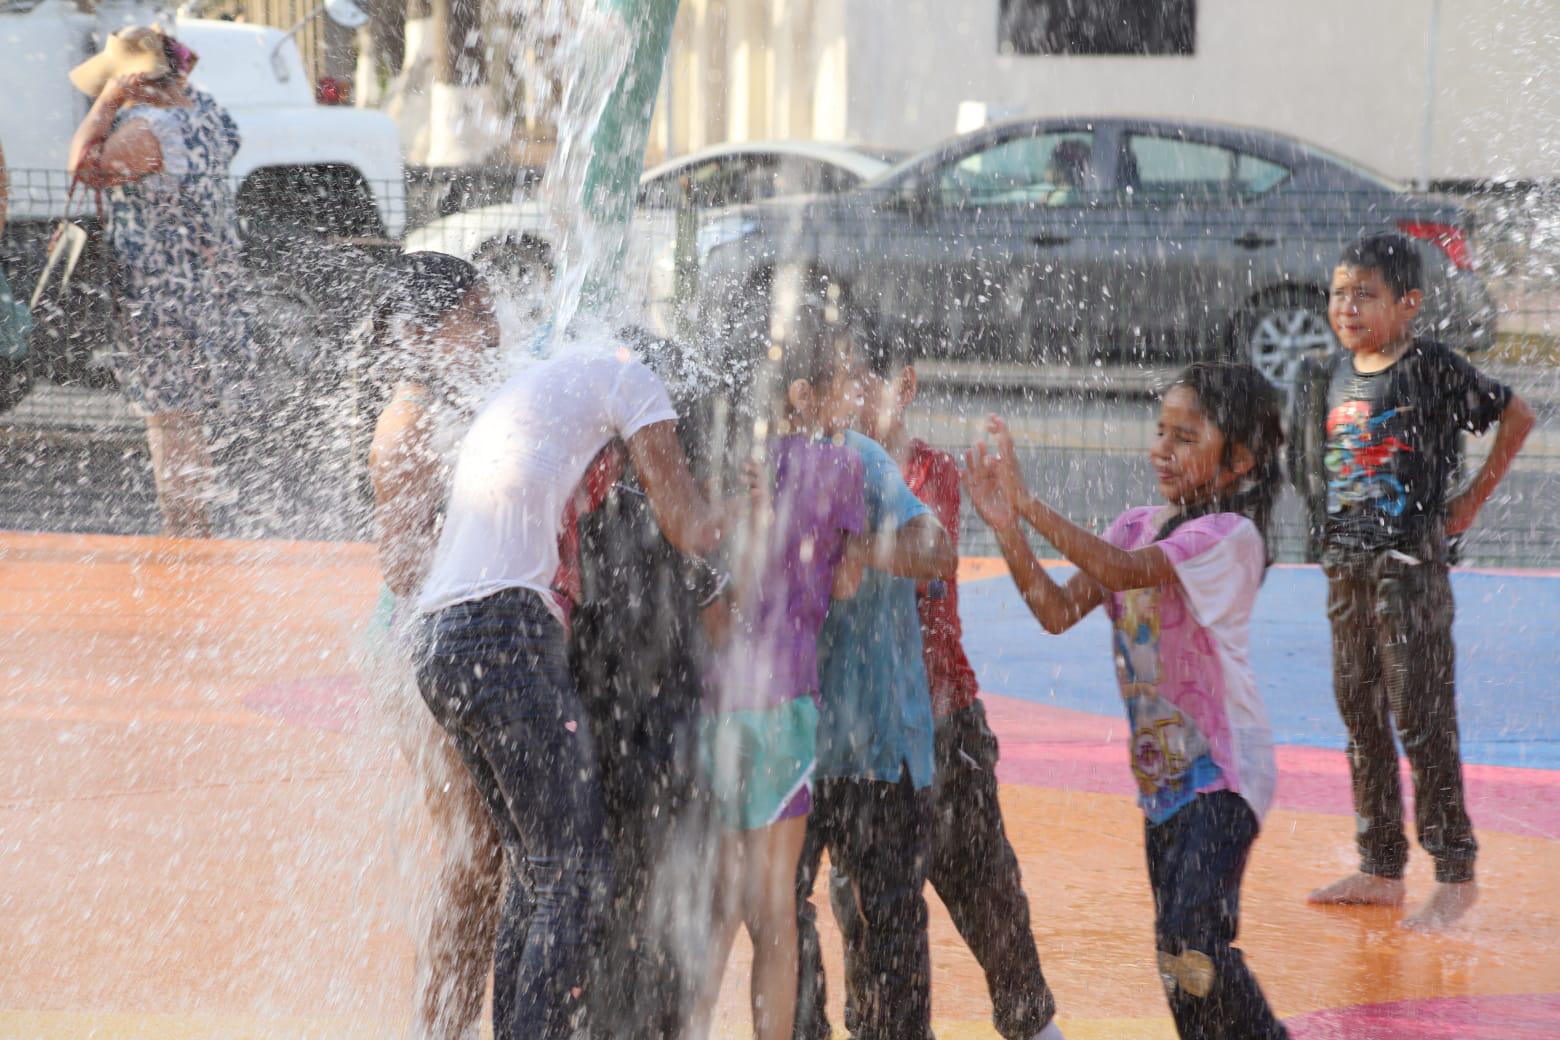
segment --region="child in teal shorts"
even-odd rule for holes
[[[720,645],[713,671],[701,744],[722,836],[709,970],[691,1035],[705,1034],[738,920],[746,926],[754,949],[751,988],[754,1034],[758,1040],[791,1040],[798,968],[794,881],[810,808],[818,713],[817,639],[832,599],[853,595],[866,559],[855,538],[866,523],[861,458],[837,441],[853,419],[861,401],[860,366],[847,339],[820,323],[780,345],[779,390],[771,421],[780,432],[768,452],[765,475],[757,478],[756,508],[736,550],[732,591],[714,625]]]

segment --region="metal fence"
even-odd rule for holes
[[[988,213],[900,214],[900,240],[883,230],[883,214],[863,213],[836,227],[794,227],[788,242],[750,233],[720,198],[687,195],[676,211],[642,209],[631,234],[636,270],[624,283],[643,293],[652,324],[730,349],[742,336],[754,271],[786,261],[805,267],[808,257],[853,257],[860,280],[850,291],[883,319],[874,334],[902,336],[919,357],[922,395],[911,415],[912,432],[952,451],[968,446],[977,419],[997,410],[1014,422],[1033,482],[1079,519],[1101,524],[1127,505],[1154,499],[1144,457],[1154,425],[1152,395],[1184,358],[1196,352],[1249,350],[1255,325],[1242,292],[1280,276],[1293,317],[1306,308],[1325,334],[1318,291],[1349,228],[1338,220],[1338,198],[1297,200],[1262,226],[1191,207],[1160,207],[1150,219],[1123,214],[1104,224],[1074,223],[1075,236],[1054,233],[1069,215],[1041,209],[999,219]],[[282,328],[329,339],[361,311],[385,257],[409,245],[461,253],[486,266],[503,285],[533,266],[562,264],[554,220],[537,204],[445,212],[460,204],[509,200],[513,186],[418,179],[410,185],[369,184],[348,170],[262,170],[233,186],[246,264]],[[1560,511],[1554,510],[1560,446],[1551,428],[1560,398],[1560,196],[1552,187],[1490,192],[1471,197],[1472,233],[1458,257],[1430,231],[1424,247],[1435,261],[1437,331],[1454,337],[1472,327],[1486,292],[1495,334],[1478,343],[1475,360],[1536,403],[1544,421],[1466,547],[1466,560],[1489,564],[1560,566]],[[26,298],[42,266],[52,220],[65,210],[64,174],[12,170],[9,221],[0,240],[0,260],[18,296]],[[113,337],[107,302],[89,292],[66,342],[34,343],[27,364],[36,382],[108,383],[92,357]],[[1303,517],[1293,500],[1279,514],[1279,549],[1286,559],[1302,555]],[[966,516],[965,551],[995,551],[984,525]],[[1302,243],[1283,260],[1265,259],[1261,237]],[[891,261],[899,266],[875,282],[859,273]],[[75,205],[92,221],[97,204],[90,198]],[[773,309],[775,286],[770,282],[760,302]],[[77,274],[91,290],[92,269]]]

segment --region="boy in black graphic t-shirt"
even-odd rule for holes
[[[1468,909],[1477,897],[1473,871],[1477,847],[1464,804],[1455,704],[1452,602],[1445,539],[1466,531],[1507,470],[1534,422],[1533,412],[1513,392],[1437,342],[1412,337],[1421,299],[1420,257],[1405,236],[1386,233],[1365,237],[1345,250],[1334,273],[1329,304],[1329,322],[1345,350],[1331,362],[1323,400],[1309,403],[1324,408],[1312,451],[1319,450],[1326,505],[1320,533],[1322,562],[1328,578],[1336,699],[1348,733],[1360,872],[1310,894],[1315,903],[1401,905],[1407,852],[1393,723],[1410,762],[1416,797],[1417,839],[1435,861],[1437,891],[1404,925],[1422,929],[1444,928]],[[1465,491],[1446,497],[1457,462],[1459,430],[1481,433],[1500,424],[1490,455]]]

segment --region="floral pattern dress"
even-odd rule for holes
[[[107,238],[122,269],[124,290],[118,313],[119,336],[112,364],[116,376],[133,405],[146,412],[229,410],[239,398],[253,368],[254,352],[229,170],[241,138],[231,118],[209,95],[191,88],[191,105],[168,108],[140,105],[119,112],[113,128],[139,120],[151,129],[162,149],[162,170],[107,192]]]

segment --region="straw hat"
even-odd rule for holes
[[[152,27],[137,26],[123,29],[109,36],[103,51],[72,69],[68,77],[77,88],[90,97],[97,97],[110,81],[123,75],[144,74],[155,78],[165,76],[170,72],[163,34]]]

